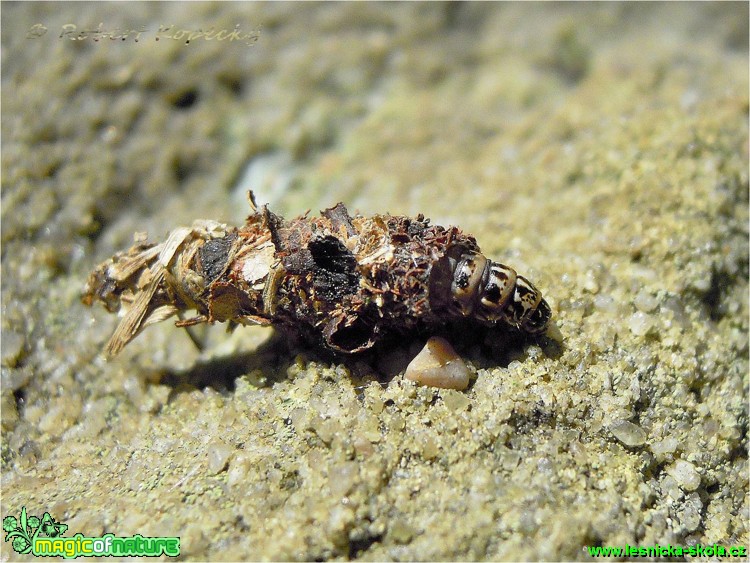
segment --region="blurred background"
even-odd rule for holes
[[[584,543],[747,540],[747,114],[748,114],[748,6],[746,2],[479,3],[2,2],[2,470],[5,514],[31,499],[82,530],[183,531],[193,557],[315,559],[328,557],[506,559],[579,558]],[[528,275],[549,298],[567,344],[562,360],[533,360],[535,352],[521,351],[510,370],[483,370],[470,394],[472,409],[458,415],[453,430],[422,426],[426,414],[397,386],[380,418],[388,427],[394,400],[408,424],[363,447],[384,482],[359,487],[373,512],[323,524],[304,520],[304,513],[343,516],[319,497],[328,455],[349,455],[288,432],[288,410],[302,384],[278,383],[262,393],[177,392],[166,375],[190,369],[202,357],[173,326],[154,327],[119,359],[107,363],[98,354],[117,323],[115,317],[83,308],[77,300],[89,270],[147,230],[152,241],[199,217],[241,225],[248,212],[246,190],[277,213],[292,216],[344,202],[352,212],[417,215],[456,225],[475,235],[486,254]],[[246,456],[239,484],[195,470],[187,484],[158,480],[151,490],[140,487],[150,474],[185,477],[207,447],[228,435],[261,435],[266,452],[250,469]],[[427,451],[407,440],[413,422],[432,442],[436,455],[413,458],[406,489],[398,489],[403,452]],[[184,456],[132,464],[152,443],[177,432]],[[238,331],[223,351],[254,350],[268,332]],[[222,401],[244,415],[240,419],[280,427],[230,429],[232,419],[212,404]],[[223,541],[185,524],[205,516],[223,524]],[[186,507],[181,487],[224,492]],[[493,435],[479,444],[455,436],[477,436],[490,423],[481,417],[501,416]],[[230,421],[226,430],[192,421],[193,412]],[[461,514],[464,524],[441,528],[431,514]],[[88,492],[107,525],[74,499]],[[146,525],[145,509],[173,514]],[[440,490],[449,473],[454,491],[471,490],[473,497]],[[286,378],[290,357],[273,368],[277,380]],[[684,465],[674,466],[678,458],[698,468],[686,478]],[[330,396],[352,384],[343,376]],[[238,437],[229,451],[247,453]],[[313,367],[297,377],[319,377]]]

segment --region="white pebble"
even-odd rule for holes
[[[709,291],[711,286],[711,276],[710,272],[706,272],[703,277],[692,280],[692,286],[700,292],[705,293]]]
[[[24,335],[19,333],[8,330],[3,330],[0,340],[2,340],[2,348],[0,351],[0,360],[2,365],[11,367],[15,366],[23,351],[25,344],[25,339]]]
[[[593,300],[594,308],[598,310],[608,312],[612,312],[616,310],[616,304],[614,298],[609,295],[605,294],[597,294]]]
[[[635,298],[634,303],[637,309],[645,313],[651,313],[656,309],[659,304],[659,300],[644,289],[641,289]]]
[[[679,443],[677,439],[673,437],[666,437],[660,441],[654,443],[650,445],[651,450],[654,454],[659,455],[671,454],[674,453],[679,445]]]
[[[222,471],[226,467],[233,450],[230,446],[222,443],[216,443],[208,446],[208,468],[211,473],[216,474]]]
[[[637,336],[645,336],[654,327],[655,321],[652,317],[640,311],[638,311],[631,316],[628,323],[631,332]]]
[[[700,486],[701,478],[694,465],[686,460],[677,460],[667,472],[672,475],[680,487],[685,491],[691,492],[696,490]]]
[[[470,373],[466,365],[447,341],[440,337],[431,337],[427,342],[422,350],[409,364],[406,369],[405,378],[420,384],[428,386],[449,389],[464,390],[468,387],[470,379]]]
[[[639,426],[626,420],[619,420],[612,424],[609,428],[613,435],[621,442],[627,446],[633,447],[642,445],[645,443],[647,436],[645,431]]]
[[[359,476],[359,463],[347,461],[329,467],[329,489],[334,498],[339,498],[345,496],[352,490]]]
[[[589,292],[594,294],[598,293],[600,288],[595,276],[594,272],[590,270],[586,274],[583,284],[583,289]]]

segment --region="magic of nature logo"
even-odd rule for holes
[[[164,555],[175,557],[180,554],[180,537],[145,537],[139,534],[126,537],[119,537],[109,534],[97,537],[88,537],[78,533],[70,537],[63,537],[69,526],[56,521],[46,511],[41,518],[28,514],[25,506],[22,506],[19,517],[8,515],[3,518],[3,529],[6,533],[5,541],[10,542],[13,550],[20,554],[31,554],[35,556],[50,556],[70,559],[82,556],[103,557],[107,556],[124,557],[158,557]]]

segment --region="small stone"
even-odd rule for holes
[[[685,308],[681,300],[676,296],[669,296],[663,301],[662,312],[670,311],[675,322],[684,328],[688,328],[690,324],[690,317],[688,313],[686,313]]]
[[[361,455],[364,457],[368,457],[374,453],[374,449],[371,443],[365,436],[361,435],[355,435],[352,439],[352,444],[357,454]]]
[[[639,426],[628,421],[620,420],[613,423],[609,428],[613,435],[621,442],[627,446],[632,447],[640,446],[645,443],[647,436],[646,432]]]
[[[668,473],[672,475],[682,490],[690,492],[694,491],[700,486],[701,478],[694,465],[686,460],[678,460],[669,468]]]
[[[239,451],[236,455],[232,457],[227,473],[227,484],[231,487],[236,487],[240,488],[247,483],[249,473],[255,469],[255,459],[247,452],[243,451]]]
[[[403,520],[397,520],[391,524],[389,534],[395,543],[404,544],[409,543],[417,532],[411,525]]]
[[[612,296],[605,294],[599,294],[594,297],[593,302],[595,309],[600,311],[611,312],[615,311],[617,307],[614,299]]]
[[[438,456],[439,451],[439,447],[435,439],[431,436],[426,436],[421,444],[422,451],[422,455],[423,459],[427,460],[431,460]]]
[[[553,319],[548,326],[545,334],[546,338],[553,340],[561,344],[564,340],[564,337],[558,326],[556,324]]]
[[[234,450],[228,445],[221,443],[216,443],[208,446],[208,468],[211,473],[216,474],[222,471],[227,465],[229,460]]]
[[[352,529],[355,518],[355,513],[352,507],[340,504],[333,507],[328,514],[328,518],[326,534],[334,544],[338,544],[342,547],[348,544],[349,536],[349,531]]]
[[[443,394],[443,400],[447,408],[455,412],[465,410],[471,403],[470,399],[463,394],[451,391],[448,391]]]
[[[200,549],[202,549],[206,542],[206,537],[203,528],[197,523],[190,523],[185,530],[180,532],[180,554],[189,555],[200,553]]]
[[[17,368],[8,368],[0,370],[0,388],[4,391],[8,391],[13,392],[23,388],[33,378],[33,372],[28,365]],[[2,345],[4,347],[4,341]],[[2,342],[1,337],[0,342]]]
[[[705,293],[709,291],[711,286],[711,272],[704,272],[702,277],[697,278],[692,280],[692,286],[700,292]]]
[[[637,309],[645,313],[651,313],[657,308],[659,304],[659,300],[655,297],[650,294],[647,290],[641,289],[635,298],[634,303]]]
[[[583,289],[591,293],[595,294],[599,292],[600,288],[593,271],[589,270],[586,274],[583,284]]]
[[[660,486],[662,495],[666,496],[674,500],[680,500],[684,495],[677,482],[671,475],[667,474],[662,478]]]
[[[2,347],[0,350],[0,361],[3,366],[15,367],[24,350],[25,344],[25,339],[23,334],[8,330],[2,330]]]
[[[679,445],[679,443],[677,439],[673,437],[666,437],[660,441],[654,443],[650,445],[651,451],[656,455],[665,455],[674,453]]]
[[[15,399],[12,393],[10,392],[3,391],[0,404],[0,420],[3,430],[12,430],[18,422],[19,418]]]
[[[702,520],[701,513],[703,506],[698,493],[694,492],[687,496],[681,510],[676,513],[681,525],[689,532],[692,532],[696,530],[700,527]]]
[[[67,401],[60,399],[52,403],[39,422],[39,429],[50,436],[55,437],[62,435],[79,417],[82,409],[80,402],[76,401]]]
[[[323,419],[319,416],[314,416],[311,422],[312,429],[325,444],[329,445],[333,442],[334,437],[341,434],[343,430],[339,421],[337,418]]]
[[[334,498],[339,498],[345,496],[352,490],[359,476],[359,463],[348,461],[335,464],[329,468],[329,489]]]
[[[420,384],[428,386],[449,389],[464,390],[468,387],[470,379],[470,373],[466,365],[450,344],[444,339],[440,337],[432,337],[427,342],[422,350],[410,363],[406,369],[405,378]]]
[[[637,336],[645,336],[655,326],[655,319],[649,315],[640,311],[638,311],[631,316],[628,323],[631,332]]]

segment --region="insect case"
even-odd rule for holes
[[[415,218],[387,215],[351,216],[341,202],[316,217],[301,216],[288,222],[264,206],[257,208],[252,193],[248,193],[252,211],[244,226],[238,228],[207,220],[196,221],[192,227],[174,229],[161,244],[141,242],[101,264],[91,273],[82,298],[87,305],[98,299],[113,313],[125,303],[130,306],[106,347],[107,355],[115,355],[147,326],[191,309],[197,315],[174,323],[179,326],[228,321],[239,324],[273,325],[299,332],[335,352],[349,354],[368,350],[385,334],[438,327],[458,318],[469,318],[485,325],[505,324],[532,335],[545,333],[552,312],[533,284],[510,268],[484,257],[474,238],[455,227],[432,225],[421,214]]]

